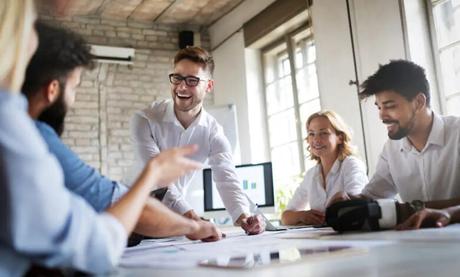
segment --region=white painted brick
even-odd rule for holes
[[[63,141],[71,147],[82,159],[98,169],[102,170],[113,179],[122,179],[129,170],[134,158],[129,129],[130,120],[135,111],[142,109],[150,105],[152,101],[170,98],[170,87],[167,77],[172,68],[172,59],[177,50],[177,32],[181,26],[158,24],[147,22],[122,21],[102,19],[91,17],[68,17],[64,19],[57,19],[53,17],[46,17],[48,22],[66,26],[81,34],[90,42],[123,47],[136,47],[136,54],[133,66],[106,64],[102,66],[98,65],[95,70],[83,72],[81,86],[77,89],[76,102],[74,108],[70,109],[66,121],[66,130],[63,135]],[[209,45],[209,35],[205,29],[201,36],[203,45]],[[209,101],[213,102],[213,97],[207,97],[204,101]]]
[[[127,26],[127,22],[125,21],[110,20],[106,19],[102,19],[101,22],[102,25],[106,25],[110,26],[119,27]]]

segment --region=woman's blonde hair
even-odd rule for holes
[[[351,132],[349,128],[338,114],[332,111],[328,110],[318,112],[314,113],[307,118],[306,127],[308,132],[308,127],[313,119],[321,117],[328,119],[332,127],[337,135],[342,137],[342,144],[338,144],[338,158],[340,161],[344,160],[348,156],[355,155],[355,150],[351,142],[352,137]],[[310,153],[310,158],[320,163],[320,158],[314,155],[310,150],[310,146],[308,145],[307,149]]]
[[[29,41],[33,26],[33,22],[36,18],[36,13],[33,0],[0,0],[0,51],[1,55],[0,62],[0,86],[13,92],[18,92],[23,82],[25,73],[29,59],[28,55],[29,53]]]

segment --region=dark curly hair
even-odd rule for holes
[[[58,80],[60,87],[64,89],[67,75],[78,67],[82,67],[90,69],[94,68],[93,57],[90,52],[90,47],[81,36],[71,31],[58,27],[52,26],[38,20],[35,25],[38,35],[39,44],[37,50],[33,56],[27,68],[25,80],[23,84],[22,91],[25,95],[29,97],[38,92],[44,86],[54,80]]]
[[[387,90],[394,91],[410,101],[419,93],[423,93],[426,97],[427,106],[430,106],[430,94],[429,85],[423,68],[412,62],[405,60],[393,60],[389,63],[384,65],[380,65],[378,70],[365,81],[361,86],[362,90],[359,94],[360,98],[363,99]]]

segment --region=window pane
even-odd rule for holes
[[[272,147],[289,142],[297,140],[294,109],[292,108],[284,112],[271,116],[268,121],[269,129],[270,143]]]
[[[287,54],[283,54],[283,55],[279,57],[278,62],[278,66],[279,70],[278,73],[278,77],[282,77],[287,76],[290,74],[290,68],[289,59]]]
[[[311,29],[306,29],[289,35],[293,47],[292,52],[287,50],[287,43],[282,43],[264,52],[264,66],[270,66],[274,68],[265,78],[267,114],[271,154],[273,164],[274,180],[283,187],[278,190],[289,189],[290,185],[298,185],[302,178],[302,174],[305,169],[301,168],[305,159],[308,168],[317,163],[306,159],[309,157],[302,157],[307,151],[298,147],[306,146],[299,142],[298,125],[301,119],[306,120],[305,118],[296,118],[296,114],[304,115],[319,110],[319,94],[315,63],[316,59],[315,47],[313,42]],[[292,83],[294,76],[298,89],[297,93],[299,97],[294,97]],[[289,53],[293,53],[294,57],[289,57]],[[271,63],[266,62],[271,59]],[[291,60],[295,64],[290,64]],[[292,67],[295,71],[291,72]]]
[[[300,47],[297,47],[295,51],[295,65],[296,69],[302,68],[304,65],[304,56],[302,52]]]
[[[445,97],[447,97],[452,94],[460,91],[460,45],[454,46],[456,47],[451,47],[444,51],[440,54],[441,72],[442,72],[441,76],[443,84]]]
[[[310,154],[306,149],[305,151],[306,155],[305,156],[305,165],[306,171],[307,171],[313,167],[319,163],[315,160],[313,160],[310,158]]]
[[[455,94],[450,97],[447,102],[447,114],[451,115],[460,116],[460,108],[459,110],[460,104],[460,92],[459,94]]]
[[[293,101],[292,84],[291,77],[287,76],[274,83],[273,83],[266,87],[267,114],[271,115],[277,112],[284,110],[293,106]]]
[[[312,43],[314,42],[309,42],[307,46],[307,63],[313,63],[316,59],[316,49],[314,44]]]
[[[265,58],[265,66],[264,70],[265,84],[267,84],[271,83],[275,81],[275,62],[273,56],[267,56],[267,55],[263,58]]]
[[[320,102],[318,98],[314,100],[301,105],[300,108],[300,114],[302,125],[302,138],[306,138],[307,134],[306,127],[306,122],[309,116],[314,113],[321,110]],[[302,144],[305,150],[304,149],[305,157],[304,155],[305,165],[305,169],[307,170],[312,167],[316,164],[316,161],[310,159],[310,154],[307,148],[308,145],[305,139],[304,139]]]
[[[315,100],[305,103],[301,105],[299,110],[301,119],[302,127],[302,138],[305,138],[307,134],[306,129],[306,125],[305,125],[307,120],[310,115],[321,110],[320,102],[319,99],[315,99]],[[306,143],[305,146],[306,148]]]
[[[287,50],[287,43],[281,43],[281,44],[266,52],[263,54],[265,70],[264,68],[265,84],[273,83],[278,77],[282,77],[286,75],[283,66],[283,60],[288,59]]]
[[[445,1],[438,4],[433,8],[433,17],[436,29],[436,34],[438,43],[438,47],[441,48],[446,46],[453,42],[460,40],[460,1],[451,0]]]
[[[305,66],[305,56],[301,47],[296,47],[295,52],[295,68],[298,69],[299,69]]]
[[[299,151],[297,145],[297,141],[289,144],[278,147],[273,148],[271,152],[273,166],[274,172],[274,178],[278,180],[279,179],[285,179],[297,175],[301,172],[299,162]]]
[[[315,64],[311,64],[304,68],[297,71],[296,77],[298,92],[299,103],[303,103],[309,100],[319,97],[318,83],[317,80],[316,68]]]

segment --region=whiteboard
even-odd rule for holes
[[[230,143],[232,151],[234,162],[235,164],[239,164],[241,159],[240,150],[237,119],[236,108],[235,104],[229,104],[227,105],[215,106],[207,107],[206,110],[209,114],[215,118],[219,124],[223,127],[224,133]]]

